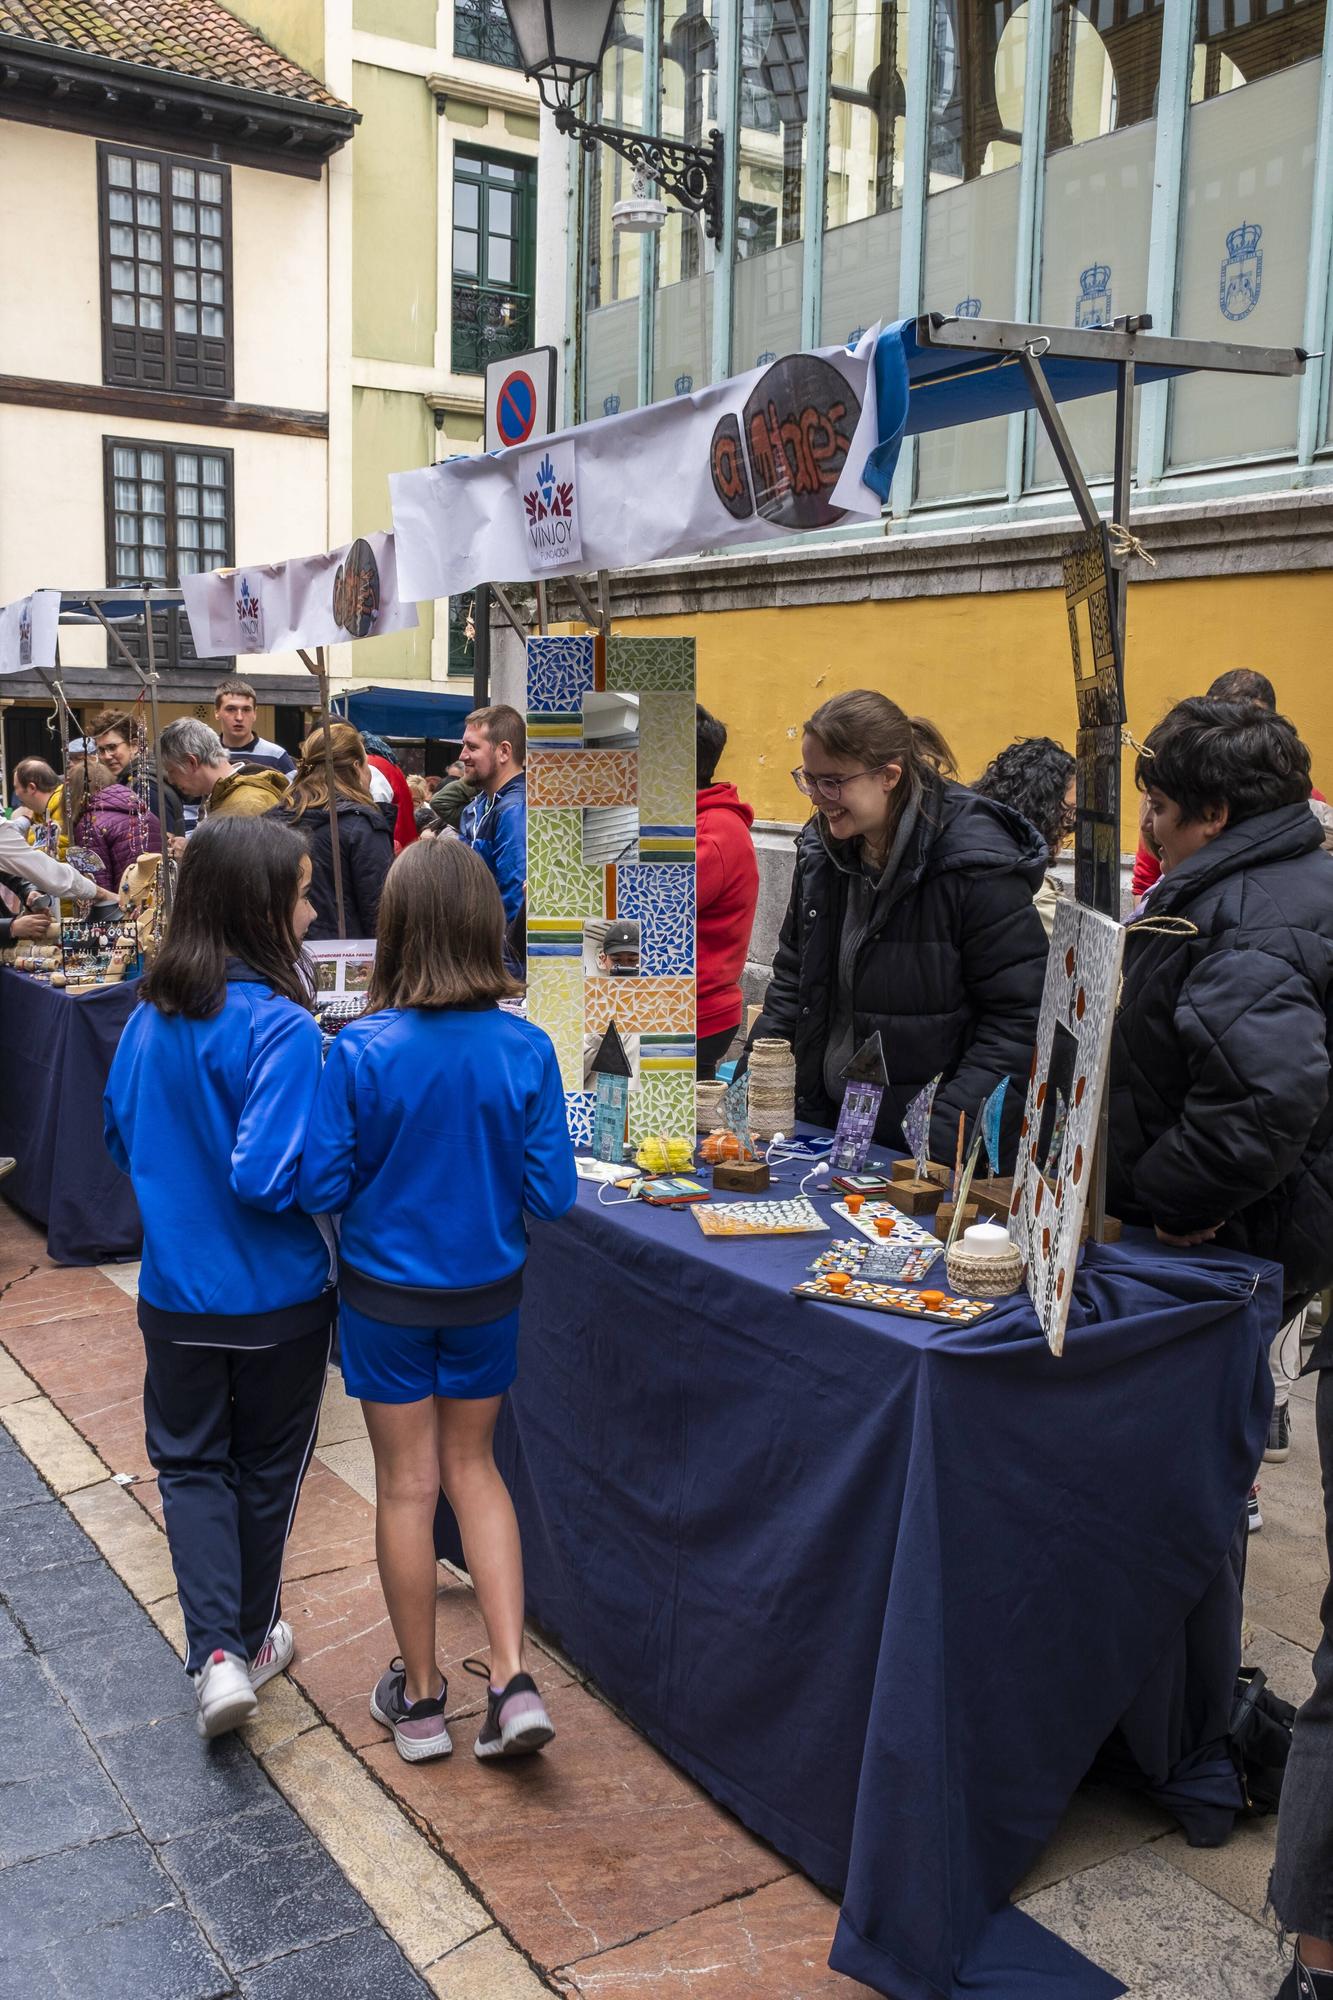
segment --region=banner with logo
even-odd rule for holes
[[[393,535],[376,532],[328,554],[183,576],[181,586],[194,644],[201,657],[272,653],[327,646],[418,626],[415,602],[400,597]]]
[[[551,435],[540,445],[457,459],[389,477],[402,589],[417,601],[458,594],[478,585],[626,567],[698,551],[825,528],[851,516],[879,517],[882,500],[862,479],[866,461],[877,440],[874,373],[875,327],[855,347],[796,353],[696,393]]]
[[[45,588],[0,608],[0,676],[22,672],[35,668],[51,669],[55,666],[61,592]]]

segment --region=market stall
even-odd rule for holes
[[[1234,1660],[1193,1656],[1189,1705],[1179,1698],[1191,1642],[1236,1594],[1229,1553],[1267,1425],[1265,1346],[1278,1310],[1278,1272],[1231,1254],[1169,1252],[1148,1239],[1090,1248],[1082,1265],[1063,1358],[1052,1357],[1024,1294],[1003,1302],[984,1326],[965,1329],[799,1301],[789,1292],[828,1238],[708,1239],[689,1212],[601,1201],[589,1185],[565,1220],[533,1226],[518,1378],[501,1421],[500,1461],[520,1514],[531,1616],[659,1746],[747,1824],[843,1899],[833,1966],[898,2000],[1100,1999],[1121,1987],[1008,1903],[1115,1725],[1126,1717],[1130,1748],[1196,1837],[1220,1838],[1231,1811],[1210,1817],[1231,1703]],[[796,1171],[788,1168],[772,1194],[795,1194]]]

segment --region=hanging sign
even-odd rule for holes
[[[878,327],[864,334],[853,352],[841,347],[794,354],[696,393],[552,434],[541,451],[519,448],[454,459],[389,478],[403,591],[420,600],[459,594],[481,584],[625,567],[713,548],[831,526],[849,516],[879,517],[882,502],[862,478],[877,432],[873,362]]]
[[[278,652],[332,645],[418,626],[415,602],[400,597],[393,536],[376,532],[332,552],[278,563],[215,571],[182,577],[181,587],[195,647],[201,658]]]
[[[52,669],[56,663],[56,650],[61,594],[58,590],[45,588],[0,608],[0,675],[14,674],[36,668]]]
[[[522,445],[545,437],[551,429],[555,405],[556,350],[547,345],[517,356],[503,358],[489,363],[485,372],[485,448],[488,452]]]

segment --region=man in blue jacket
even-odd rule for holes
[[[517,960],[523,956],[523,936],[518,922],[524,905],[527,870],[526,759],[526,731],[523,717],[510,706],[499,704],[473,711],[467,718],[459,757],[467,776],[482,788],[463,810],[458,837],[474,848],[486,863],[498,884],[504,908],[508,946]]]

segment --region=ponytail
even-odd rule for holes
[[[909,717],[900,707],[878,691],[859,688],[830,697],[803,726],[803,733],[812,735],[830,755],[859,758],[867,768],[876,769],[891,763],[900,764],[906,777],[918,786],[956,777],[957,767],[952,751],[937,726],[926,718]]]

